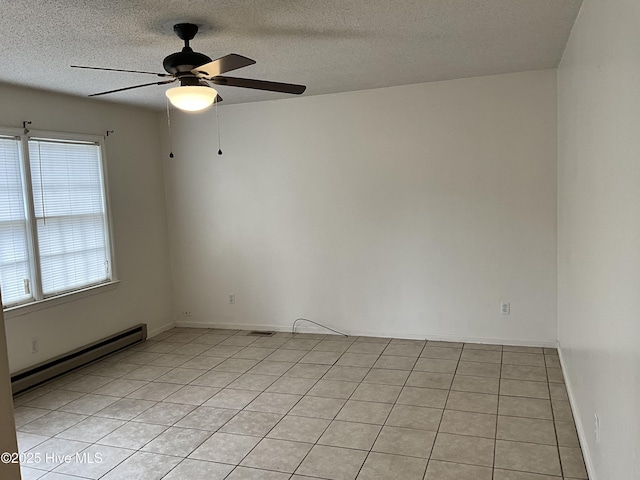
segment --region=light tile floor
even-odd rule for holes
[[[20,450],[23,454],[23,479],[68,480],[80,478],[114,480],[251,480],[318,479],[341,480],[550,480],[587,478],[556,349],[325,335],[278,333],[272,337],[250,336],[244,331],[177,328],[15,398],[15,412]]]

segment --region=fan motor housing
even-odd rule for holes
[[[189,72],[198,67],[212,61],[212,59],[206,55],[198,52],[194,52],[190,47],[184,47],[182,51],[174,53],[166,57],[163,61],[163,66],[166,71],[172,75]]]

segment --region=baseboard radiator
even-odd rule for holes
[[[147,339],[147,324],[139,324],[138,325],[54,358],[37,365],[18,372],[11,376],[12,389],[13,395],[17,394],[60,376],[140,342]]]

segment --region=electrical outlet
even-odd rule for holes
[[[183,317],[190,317],[191,315],[191,311],[189,310],[183,310],[185,311],[181,311],[183,312],[181,313]]]
[[[230,295],[229,293],[229,304],[235,304],[235,293],[231,293]]]
[[[38,353],[39,349],[38,339],[32,339],[31,342],[31,353],[33,354]]]
[[[594,414],[595,436],[596,442],[596,443],[600,443],[600,420],[598,415],[596,414]]]
[[[500,310],[502,315],[510,315],[510,302],[508,302],[502,301],[500,305]]]

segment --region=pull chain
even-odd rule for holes
[[[222,155],[223,153],[221,149],[220,132],[220,126],[218,110],[218,102],[216,97],[215,107],[216,111],[216,122],[217,126],[218,142],[219,146],[218,155]]]
[[[169,136],[169,143],[170,151],[169,158],[174,158],[174,155],[172,149],[172,139],[171,130],[170,113],[169,100],[167,97],[166,109],[167,113],[167,117]]]

